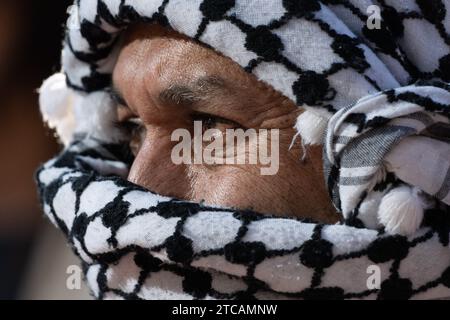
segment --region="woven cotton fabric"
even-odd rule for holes
[[[111,174],[128,163],[122,146],[105,144],[91,139],[77,140],[60,156],[40,169],[37,176],[46,214],[64,233],[75,251],[83,261],[87,280],[95,297],[101,299],[326,299],[377,299],[442,298],[448,296],[450,291],[450,252],[449,248],[450,216],[447,208],[436,209],[429,212],[424,228],[411,237],[384,234],[373,230],[355,228],[343,225],[325,225],[299,220],[267,216],[248,211],[238,211],[171,199],[151,192]],[[370,265],[379,267],[380,287],[368,287]]]
[[[386,91],[363,98],[354,105],[342,109],[330,119],[326,136],[324,162],[326,173],[326,182],[336,208],[342,213],[348,224],[376,229],[382,227],[377,219],[377,210],[382,197],[394,188],[403,183],[409,183],[423,191],[438,201],[450,205],[450,155],[449,151],[450,127],[449,115],[450,87],[446,83],[420,83]],[[410,136],[406,144],[399,150],[399,142]],[[425,147],[421,142],[430,146]],[[437,143],[442,144],[433,147]]]
[[[89,131],[99,128],[78,123],[76,133],[62,154],[42,167],[36,175],[45,213],[64,233],[84,264],[87,280],[95,297],[102,299],[211,299],[271,298],[336,299],[442,298],[450,296],[450,209],[443,201],[426,212],[422,228],[413,236],[387,235],[382,229],[374,230],[362,215],[347,220],[348,225],[326,225],[186,202],[155,194],[124,180],[131,161],[123,150],[123,145],[104,139],[96,139]],[[331,123],[342,113],[356,114],[350,123],[353,136],[387,126],[388,122],[416,112],[438,118],[435,123],[448,123],[449,98],[446,82],[450,81],[450,1],[352,1],[344,0],[314,1],[153,0],[149,1],[115,0],[94,1],[80,0],[69,24],[62,61],[68,85],[82,101],[79,111],[87,113],[94,109],[92,98],[109,87],[122,32],[129,25],[140,22],[156,22],[172,28],[222,53],[315,115]],[[382,110],[385,121],[374,121],[370,110],[356,112],[367,96],[386,96]],[[330,174],[339,162],[329,160],[326,179],[337,208],[341,208],[343,197],[340,178]],[[378,5],[382,20],[381,29],[369,29],[367,9],[370,5]],[[402,99],[408,106],[406,114],[395,114],[397,92],[420,99]],[[368,266],[376,265],[380,271],[380,286],[368,286]],[[351,214],[361,201],[360,189],[344,211]],[[324,148],[334,157],[341,147],[328,143]],[[378,190],[385,191],[399,178],[394,176]],[[421,96],[420,89],[428,86],[432,88]],[[432,79],[428,85],[414,83]],[[105,96],[103,103],[111,103]]]
[[[88,92],[106,88],[110,85],[115,56],[112,52],[124,28],[133,23],[152,21],[166,25],[213,48],[231,58],[248,71],[265,81],[300,105],[313,108],[315,112],[328,117],[337,110],[352,104],[366,95],[412,83],[419,79],[437,78],[450,82],[450,27],[447,1],[350,1],[344,0],[322,1],[235,1],[231,0],[215,1],[194,0],[190,1],[147,1],[112,1],[79,1],[79,23],[69,29],[63,57],[63,64],[71,87]],[[380,29],[369,29],[367,9],[370,5],[378,5],[383,19]]]

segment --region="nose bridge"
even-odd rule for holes
[[[144,187],[159,194],[183,198],[188,193],[188,185],[185,173],[185,165],[175,165],[171,159],[171,153],[174,143],[170,140],[171,132],[168,128],[154,127],[148,130],[141,147],[134,161],[129,173],[128,180],[136,184]]]

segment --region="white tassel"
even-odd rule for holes
[[[65,75],[61,73],[58,73],[45,80],[39,91],[40,95],[39,99],[42,116],[49,127],[55,130],[62,143],[67,146],[73,139],[75,134],[82,133],[109,142],[117,142],[124,139],[123,134],[114,125],[117,115],[114,104],[108,93],[101,91],[88,94],[84,94],[76,92],[67,87]]]
[[[64,145],[67,145],[72,139],[75,128],[75,122],[73,110],[73,92],[67,87],[65,75],[61,73],[57,73],[45,80],[39,90],[39,100],[40,110],[43,118],[50,128],[55,129],[56,133]]]
[[[124,139],[123,134],[114,126],[117,119],[116,105],[113,101],[108,93],[103,91],[98,91],[82,96],[78,96],[74,104],[76,124],[76,133],[85,133],[92,137],[108,142],[118,142]]]
[[[295,127],[297,131],[300,135],[304,144],[307,145],[322,145],[327,125],[327,120],[323,117],[318,115],[312,111],[306,110],[298,117],[296,123]]]
[[[380,223],[385,226],[386,231],[391,234],[410,235],[419,229],[424,216],[424,210],[428,208],[429,204],[418,188],[405,185],[393,189],[386,194],[382,199],[378,211],[378,218]]]

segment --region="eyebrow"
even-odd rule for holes
[[[114,85],[111,87],[107,89],[109,90],[107,90],[109,94],[111,99],[120,107],[128,107],[128,106],[125,100],[119,90]]]
[[[222,78],[217,76],[206,76],[198,79],[191,84],[174,84],[161,91],[159,95],[159,99],[162,103],[189,106],[197,102],[215,95],[222,94],[227,91],[226,81]]]
[[[222,78],[218,76],[206,76],[198,79],[193,84],[173,84],[159,93],[158,98],[164,104],[171,104],[189,106],[197,102],[217,94],[226,92],[227,91],[226,81]],[[120,107],[128,108],[127,102],[125,100],[117,87],[114,85],[108,89],[111,99]]]

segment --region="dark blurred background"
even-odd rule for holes
[[[33,175],[38,166],[59,151],[51,132],[43,126],[39,112],[37,89],[45,78],[59,70],[60,53],[68,7],[73,2],[69,0],[0,0],[0,151],[0,295],[0,299],[55,299],[84,297],[85,292],[65,292],[65,279],[68,265],[76,262],[64,242],[44,217],[38,203]]]

